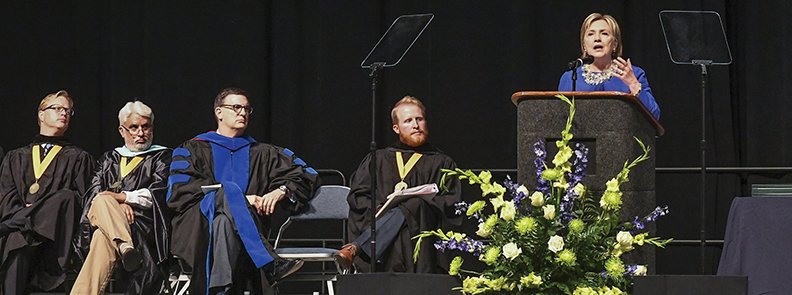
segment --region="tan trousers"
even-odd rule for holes
[[[90,246],[90,250],[71,291],[71,295],[80,294],[96,295],[105,293],[105,289],[112,275],[115,263],[119,258],[118,245],[123,242],[132,243],[130,227],[120,205],[114,198],[105,196],[97,196],[93,201],[92,207],[89,211],[88,216],[90,223],[98,229],[93,232]]]

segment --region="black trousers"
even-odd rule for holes
[[[377,259],[380,259],[384,253],[398,235],[405,222],[405,217],[401,210],[396,206],[385,213],[376,221],[377,236],[376,247]],[[371,247],[369,246],[371,241],[371,233],[370,229],[365,229],[361,234],[354,242],[362,252],[371,258]]]

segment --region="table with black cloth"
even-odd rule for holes
[[[748,294],[792,294],[792,236],[792,196],[787,197],[738,197],[733,200],[730,210],[725,235],[725,242],[718,269],[718,275],[743,275],[748,277]]]

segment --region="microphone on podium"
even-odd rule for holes
[[[593,62],[594,60],[595,59],[591,56],[587,56],[584,58],[578,58],[572,61],[567,64],[567,68],[568,70],[572,70],[585,64],[589,64]]]

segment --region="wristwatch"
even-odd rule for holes
[[[286,194],[288,194],[290,191],[288,187],[284,185],[282,185],[277,188],[282,191]]]

